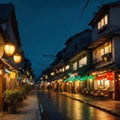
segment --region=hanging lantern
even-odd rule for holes
[[[15,62],[16,63],[20,63],[22,59],[21,55],[17,53],[13,56],[14,63]]]
[[[5,53],[9,56],[12,56],[14,53],[16,48],[14,44],[10,43],[8,43],[4,45],[4,49]]]
[[[10,71],[10,79],[15,79],[16,77],[16,73],[12,71]]]

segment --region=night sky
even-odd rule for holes
[[[26,57],[31,60],[32,66],[37,76],[39,75],[40,71],[41,71],[47,67],[48,67],[51,62],[55,59],[55,57],[51,57],[48,55],[53,55],[54,56],[61,50],[65,47],[64,44],[67,39],[72,36],[79,32],[83,31],[84,29],[89,28],[88,24],[93,17],[94,17],[95,13],[101,5],[110,1],[117,1],[115,0],[0,0],[0,3],[8,3],[13,2],[11,3],[15,4],[16,15],[18,22],[19,29],[21,41],[22,43],[22,48],[24,51]],[[47,55],[46,57],[43,55]]]

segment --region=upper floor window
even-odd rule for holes
[[[60,67],[59,72],[62,72],[62,68],[61,69]]]
[[[68,65],[66,65],[65,68],[65,70],[68,70],[70,66]]]
[[[105,15],[98,23],[98,30],[102,29],[102,28],[108,24],[108,15]]]
[[[102,60],[102,56],[108,53],[111,53],[112,52],[111,43],[110,41],[109,43],[105,43],[102,47],[100,47],[93,52],[93,59],[97,61],[95,62],[98,62]]]
[[[79,60],[79,67],[82,67],[83,65],[87,65],[87,57],[86,56],[84,57],[83,58]]]
[[[77,62],[74,62],[73,65],[73,70],[77,70]]]
[[[55,73],[53,72],[51,72],[51,76],[55,75]]]
[[[111,53],[111,44],[109,44],[105,46],[105,54],[109,53],[110,51]]]
[[[45,78],[48,79],[48,75],[46,75]]]
[[[62,71],[63,73],[65,70],[63,66]]]

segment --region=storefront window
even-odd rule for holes
[[[100,85],[98,87],[99,89],[103,89],[107,90],[110,89],[110,81],[108,80],[100,80]]]
[[[95,89],[108,90],[114,90],[114,72],[109,72],[100,76],[98,76],[96,77],[94,83],[95,81]]]
[[[102,89],[100,90],[104,89],[108,89],[110,84],[109,81],[110,80],[99,80],[97,81],[98,85],[97,89]]]

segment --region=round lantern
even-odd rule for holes
[[[14,44],[10,43],[8,43],[4,45],[4,49],[5,53],[9,56],[12,56],[14,53],[16,48]]]
[[[21,55],[17,53],[13,56],[14,63],[15,62],[16,63],[20,63],[22,59]]]

